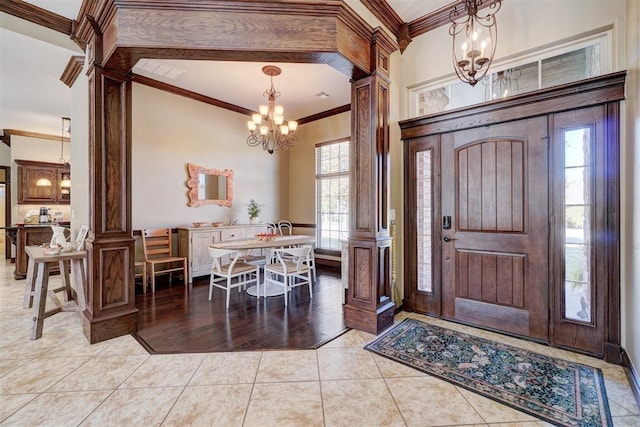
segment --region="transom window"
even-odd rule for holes
[[[444,79],[437,82],[417,85],[409,89],[409,116],[414,117],[436,113],[490,101],[536,90],[564,84],[602,75],[611,72],[612,66],[611,52],[612,38],[611,30],[585,36],[577,40],[567,41],[546,49],[536,49],[531,53],[525,53],[516,58],[495,64],[493,73],[489,74],[474,87],[457,80]]]

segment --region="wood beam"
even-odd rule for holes
[[[181,88],[147,77],[136,74],[132,74],[132,82],[145,85],[160,90],[208,104],[217,107],[225,109],[242,114],[250,116],[256,112],[252,110],[242,107],[214,98]]]
[[[75,21],[36,6],[21,0],[3,0],[0,3],[0,12],[4,12],[33,23],[70,36],[73,34],[74,24]]]
[[[88,0],[78,34],[90,34],[83,41],[87,43],[89,87],[89,178],[90,224],[95,236],[88,241],[88,299],[83,321],[84,333],[92,343],[134,331],[137,327],[137,311],[134,304],[134,241],[131,228],[131,70],[139,58],[203,59],[327,63],[355,80],[352,100],[357,100],[360,109],[352,113],[352,132],[357,133],[358,160],[354,163],[354,172],[363,193],[353,192],[352,198],[357,226],[349,238],[357,268],[351,268],[357,281],[346,316],[354,327],[369,331],[381,331],[393,323],[393,304],[390,295],[389,176],[389,55],[398,47],[381,29],[374,30],[341,1],[295,1],[261,2],[251,0],[225,1],[207,0],[173,1],[169,10],[167,1],[118,0],[116,9],[112,0]],[[359,96],[368,93],[367,103]]]

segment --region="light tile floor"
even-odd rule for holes
[[[0,425],[14,426],[187,426],[404,426],[536,426],[548,424],[443,381],[375,355],[361,348],[375,336],[352,330],[317,350],[168,355],[150,355],[129,335],[90,346],[82,334],[79,313],[59,313],[45,320],[43,338],[33,341],[29,339],[31,311],[22,309],[24,282],[12,279],[13,266],[0,261]],[[622,368],[599,360],[417,315],[401,313],[395,320],[412,317],[547,354],[599,367],[604,373],[611,411],[615,426],[640,426],[640,411],[635,402]]]

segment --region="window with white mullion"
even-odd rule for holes
[[[317,223],[316,228],[316,246],[321,249],[336,250],[341,250],[341,240],[347,239],[349,230],[349,198],[350,164],[349,141],[345,140],[316,145],[316,193],[317,197],[316,208]]]

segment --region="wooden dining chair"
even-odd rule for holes
[[[169,274],[170,284],[175,272],[181,272],[184,279],[185,289],[188,293],[187,261],[187,257],[179,257],[171,255],[173,251],[172,244],[172,235],[170,227],[160,229],[143,229],[142,235],[144,259],[146,266],[146,274],[150,281],[152,293],[155,293],[155,279],[156,275]],[[146,292],[146,277],[143,281],[145,294]]]
[[[211,301],[214,286],[226,290],[226,308],[229,309],[230,297],[230,290],[236,288],[240,291],[240,287],[246,287],[247,284],[254,283],[258,286],[258,266],[246,263],[239,260],[239,252],[235,250],[218,249],[209,247],[209,254],[213,260],[210,279],[209,294],[209,301]]]
[[[284,304],[287,306],[290,291],[295,287],[301,286],[307,284],[308,286],[310,298],[313,298],[313,292],[311,276],[310,262],[309,258],[311,250],[311,246],[306,245],[296,248],[281,248],[273,250],[276,261],[266,265],[264,268],[265,274],[264,282],[265,292],[266,294],[266,284],[270,283],[284,288]],[[260,291],[258,287],[258,298],[260,295]]]

